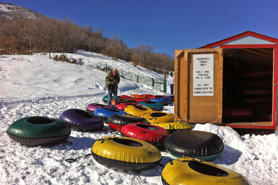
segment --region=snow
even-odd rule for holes
[[[10,7],[12,6],[10,5],[8,5],[0,4],[0,12],[10,12],[11,10],[7,8]]]
[[[72,108],[77,108],[85,110],[86,106],[91,103],[102,103],[102,98],[106,93],[104,86],[104,80],[106,73],[95,69],[96,64],[107,63],[118,69],[128,71],[133,74],[140,74],[157,79],[162,79],[160,75],[143,68],[135,67],[128,62],[115,60],[98,54],[80,51],[75,54],[67,54],[68,57],[84,59],[84,66],[54,61],[46,55],[24,56],[14,55],[0,56],[0,118],[1,122],[0,131],[0,185],[17,184],[61,184],[65,185],[70,184],[145,184],[158,185],[162,184],[160,177],[163,167],[158,165],[152,169],[135,173],[109,169],[96,162],[92,156],[84,156],[90,153],[93,142],[102,137],[117,134],[106,125],[103,131],[95,132],[82,132],[72,131],[68,141],[73,144],[66,143],[48,147],[24,147],[12,141],[6,133],[10,124],[19,119],[28,116],[44,116],[58,118],[63,111]],[[226,167],[242,174],[254,185],[273,185],[278,184],[278,134],[256,136],[250,135],[239,136],[232,128],[218,126],[209,124],[197,124],[194,129],[214,133],[224,140],[225,147],[223,153],[213,163]],[[155,94],[163,94],[152,87],[122,79],[119,88],[119,95],[140,94],[144,93]],[[164,167],[170,159],[174,159],[171,155],[165,152],[161,152],[163,157],[161,163]],[[174,112],[173,104],[164,108],[165,112]],[[65,161],[66,159],[81,157],[78,161],[71,163]]]

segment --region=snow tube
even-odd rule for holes
[[[171,96],[164,96],[167,98],[171,101],[174,101],[174,95],[169,95]]]
[[[168,184],[175,185],[185,184],[196,185],[216,185],[220,184],[231,185],[251,185],[251,183],[242,175],[236,172],[209,162],[203,161],[197,159],[193,159],[188,157],[184,157],[171,161],[166,165],[162,171],[161,177],[163,185],[170,185]]]
[[[89,113],[93,113],[96,109],[101,108],[112,108],[117,109],[113,106],[110,106],[102,104],[94,103],[90,104],[86,107],[86,109]]]
[[[135,98],[144,98],[149,99],[149,95],[145,94],[140,95],[136,94],[132,94],[131,96],[130,94],[130,97]]]
[[[153,167],[159,163],[162,157],[160,151],[154,146],[146,142],[137,139],[125,137],[104,137],[96,141],[92,147],[92,154],[95,160],[99,163],[110,168],[118,169],[126,171],[140,171],[149,169]]]
[[[108,95],[105,95],[102,99],[104,103],[107,103],[108,101]],[[112,98],[113,101],[115,99],[113,95]],[[120,96],[117,97],[120,98]]]
[[[108,118],[107,122],[111,128],[115,130],[120,131],[122,127],[128,124],[135,123],[139,123],[137,122],[143,123],[147,123],[149,124],[147,120],[144,118],[136,117],[127,115],[123,115],[116,114],[112,115]]]
[[[117,109],[121,110],[125,110],[126,107],[131,106],[128,104],[121,103],[116,105]],[[142,105],[138,104],[137,105],[133,105],[135,106],[142,107]]]
[[[147,119],[148,122],[153,123],[162,123],[173,122],[174,120],[174,114],[162,112],[160,111],[156,111],[143,115],[144,118]]]
[[[51,145],[52,145],[64,142],[67,140],[71,132],[70,126],[60,120],[57,120],[46,117],[34,116],[30,117],[27,117],[20,119],[16,121],[10,125],[7,131],[7,133],[11,139],[25,146]]]
[[[138,103],[134,100],[129,98],[128,99],[126,98],[118,98],[118,100],[117,104],[124,103],[122,104],[135,105]],[[115,100],[112,100],[111,104],[114,105],[115,105]]]
[[[185,122],[172,122],[168,123],[153,123],[152,125],[160,126],[161,127],[168,131],[168,134],[171,134],[177,131],[188,130],[189,130],[191,129],[191,125]]]
[[[131,105],[127,106],[124,110],[126,113],[134,116],[141,117],[145,114],[153,112],[153,110],[147,107],[140,106],[136,105]]]
[[[142,102],[149,101],[149,99],[147,98],[134,98],[134,99],[137,103]]]
[[[164,142],[164,146],[167,151],[172,155],[178,158],[180,158],[184,156],[201,159],[202,160],[211,161],[215,159],[220,155],[224,148],[224,144],[221,138],[218,136],[212,133],[200,131],[195,131],[185,130],[178,132],[174,133],[167,137],[166,141]]]
[[[142,105],[142,106],[150,108],[155,111],[160,111],[164,109],[162,108],[164,108],[162,103],[151,101],[146,101],[144,102],[139,102],[138,104]]]
[[[150,98],[148,99],[152,98],[156,98],[155,97],[154,95],[146,94],[144,94],[140,95],[145,97],[146,98]]]
[[[71,126],[71,129],[79,131],[94,131],[102,129],[104,125],[102,120],[98,118],[95,116],[91,115],[85,111],[78,109],[69,109],[65,111],[60,115],[60,119],[67,123]]]
[[[129,124],[122,127],[121,132],[123,134],[126,136],[134,138],[148,142],[153,145],[157,147],[163,146],[163,144],[165,140],[167,137],[167,131],[161,127],[153,125],[141,123],[136,123],[132,124]]]
[[[159,98],[154,98],[149,100],[151,101],[160,103],[164,105],[169,105],[170,103],[170,99],[168,98],[163,97]]]
[[[121,98],[132,99],[134,99],[132,97],[125,95],[120,95]]]
[[[116,114],[126,115],[126,113],[124,111],[116,109],[106,108],[98,108],[100,109],[96,109],[94,113],[94,115],[98,117],[99,118],[100,118],[105,121],[107,121],[107,120],[111,115]]]
[[[128,106],[130,105],[127,104],[121,103],[116,105],[117,109],[122,110],[123,110]]]

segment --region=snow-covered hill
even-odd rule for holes
[[[16,18],[21,18],[36,19],[40,19],[44,18],[44,16],[27,8],[26,8],[19,6],[10,4],[0,3],[0,19],[6,19],[10,20]]]
[[[11,56],[0,56],[0,118],[1,122],[0,129],[0,185],[19,184],[35,185],[40,184],[59,184],[64,185],[91,184],[97,185],[102,184],[146,184],[158,185],[162,184],[160,177],[163,167],[158,165],[152,169],[138,173],[121,171],[109,169],[96,162],[92,156],[84,157],[73,163],[67,163],[64,159],[81,157],[91,152],[92,144],[99,138],[110,135],[115,135],[107,124],[102,131],[94,132],[82,132],[72,131],[69,140],[72,144],[67,143],[49,147],[24,147],[12,141],[5,132],[11,124],[18,119],[28,116],[44,116],[58,118],[62,112],[70,108],[85,109],[89,103],[102,103],[102,98],[106,93],[104,85],[105,72],[97,70],[94,66],[104,61],[121,70],[126,71],[130,69],[130,73],[138,73],[155,78],[160,78],[158,74],[139,68],[134,67],[126,61],[116,61],[98,54],[83,52],[75,54],[67,54],[68,57],[83,58],[84,66],[54,61],[46,55],[24,56],[15,55]],[[278,135],[273,134],[260,136],[246,135],[242,137],[228,127],[221,127],[210,124],[197,124],[194,130],[202,130],[214,133],[223,139],[225,146],[223,153],[213,163],[229,168],[242,174],[254,185],[273,185],[278,184]],[[119,93],[128,95],[136,93],[162,94],[160,91],[156,91],[151,87],[122,78],[119,87]],[[161,164],[166,165],[170,159],[175,159],[166,152],[161,152],[163,157]],[[163,111],[173,113],[173,104],[165,107]]]

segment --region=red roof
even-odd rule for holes
[[[208,44],[204,46],[200,47],[201,48],[211,48],[216,46],[226,44],[224,43],[230,42],[237,39],[248,36],[251,36],[256,37],[270,42],[277,43],[278,45],[278,39],[264,35],[260,34],[250,31],[245,31],[247,32],[244,32],[240,34],[224,39],[210,44]]]

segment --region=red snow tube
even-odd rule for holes
[[[129,107],[129,104],[121,103],[116,105],[117,109],[122,110],[124,110],[128,105]],[[138,104],[135,106],[140,106],[140,107],[143,105]]]
[[[121,132],[123,134],[130,137],[145,141],[150,143],[157,147],[161,147],[167,137],[167,131],[163,128],[158,126],[142,123],[135,123],[133,124],[129,124],[122,127]]]
[[[132,99],[130,98],[118,98],[117,103],[117,104],[124,103],[122,104],[136,105],[137,103],[134,99],[133,101],[133,97]],[[112,105],[115,105],[115,100],[112,100],[111,104],[112,102]]]
[[[150,98],[148,99],[152,98],[156,98],[155,97],[154,95],[147,94],[143,94],[140,96],[143,96],[145,98]]]
[[[134,98],[134,99],[138,104],[138,102],[142,102],[149,101],[151,99],[145,98]]]
[[[122,95],[119,97],[129,99],[134,99],[131,97],[126,95]]]

